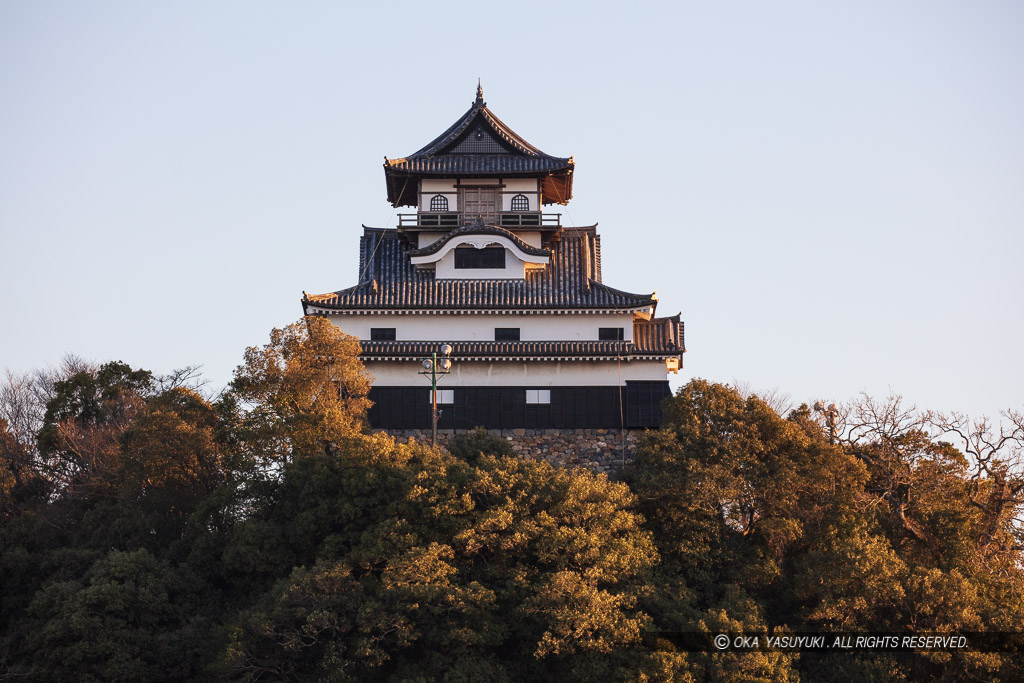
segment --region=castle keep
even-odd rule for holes
[[[362,359],[373,376],[371,426],[391,430],[430,429],[433,399],[430,380],[417,374],[443,343],[451,346],[451,369],[437,384],[438,427],[549,430],[656,428],[660,419],[659,401],[670,395],[667,374],[679,370],[685,348],[681,316],[656,317],[656,295],[621,291],[603,283],[600,237],[595,227],[564,227],[558,213],[545,213],[545,207],[568,204],[572,196],[574,159],[546,155],[509,128],[487,107],[480,88],[470,109],[441,135],[414,154],[384,162],[388,201],[395,207],[413,207],[415,212],[400,214],[397,229],[364,227],[359,249],[359,280],[355,286],[324,294],[302,296],[304,313],[326,316],[347,333],[361,338]]]

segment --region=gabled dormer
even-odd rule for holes
[[[435,239],[428,233],[420,233],[421,242],[427,245],[409,252],[410,262],[419,269],[433,269],[437,279],[459,279],[470,280],[493,279],[525,279],[527,271],[542,268],[550,263],[551,251],[529,243],[510,230],[477,223],[450,231]],[[535,240],[537,233],[531,233]]]
[[[400,214],[399,228],[409,232],[452,229],[479,222],[511,230],[550,233],[560,229],[560,214],[543,213],[543,206],[555,204],[566,205],[572,196],[573,159],[555,157],[545,154],[514,132],[488,109],[478,84],[476,100],[468,111],[445,132],[414,154],[398,159],[386,159],[384,164],[389,202],[395,207],[404,206],[417,207],[416,214]]]

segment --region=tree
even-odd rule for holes
[[[737,567],[757,567],[762,581],[779,575],[788,547],[805,542],[805,534],[830,522],[852,505],[852,488],[865,477],[862,465],[822,439],[805,406],[784,419],[755,395],[745,398],[729,387],[694,379],[663,405],[663,429],[646,437],[639,446],[630,481],[641,500],[641,507],[669,565],[681,571],[690,585],[710,591]]]
[[[38,436],[38,444],[41,469],[54,488],[63,495],[92,494],[102,493],[109,488],[118,469],[119,438],[143,405],[153,386],[152,373],[142,370],[135,370],[120,361],[103,364],[96,372],[84,370],[55,383],[53,397],[47,402],[45,415]]]
[[[228,405],[237,406],[238,416],[235,438],[239,444],[262,462],[289,460],[299,453],[309,454],[337,447],[344,440],[362,432],[365,427],[365,415],[371,404],[367,397],[371,381],[358,357],[360,350],[358,339],[345,334],[325,318],[308,316],[301,321],[271,332],[270,342],[261,348],[251,347],[245,352],[245,363],[237,368],[226,400]]]
[[[144,549],[130,552],[111,551],[92,565],[85,576],[68,581],[52,582],[37,594],[28,612],[38,620],[26,635],[29,648],[36,653],[33,665],[40,680],[120,681],[175,681],[194,678],[199,671],[199,659],[202,652],[201,633],[194,628],[190,613],[197,608],[184,582],[165,564],[158,561]]]
[[[455,436],[450,441],[447,446],[450,453],[457,458],[474,464],[482,454],[508,456],[513,456],[514,452],[509,442],[500,437],[491,435],[482,427],[477,427],[473,431]]]
[[[149,397],[131,424],[121,433],[119,448],[119,469],[115,478],[117,503],[107,526],[121,538],[110,543],[132,547],[145,547],[161,556],[173,542],[180,541],[191,516],[207,502],[218,488],[227,484],[231,474],[222,457],[223,445],[217,441],[217,414],[202,397],[190,390],[179,387]]]
[[[345,453],[309,455],[286,465],[277,504],[281,509],[259,525],[281,528],[275,535],[297,560],[298,568],[270,588],[255,607],[242,613],[224,656],[225,669],[240,678],[405,679],[442,677],[451,680],[587,679],[596,676],[632,679],[653,657],[634,649],[649,621],[636,607],[639,576],[657,560],[650,535],[642,530],[628,488],[583,471],[567,472],[545,464],[483,454],[472,464],[419,445],[393,447],[393,455],[368,459]]]
[[[19,441],[9,428],[5,419],[0,416],[0,523],[18,511],[34,478],[31,457],[28,451]]]
[[[697,380],[684,387],[665,407],[666,429],[648,438],[638,452],[635,485],[669,569],[679,568],[697,606],[710,605],[699,625],[732,620],[735,628],[925,633],[940,632],[1012,631],[1024,613],[1024,577],[1020,552],[1012,545],[1017,492],[1011,462],[1018,452],[1016,425],[995,434],[981,422],[968,430],[964,421],[944,423],[948,433],[967,435],[969,458],[928,431],[931,416],[903,407],[897,396],[881,403],[866,397],[846,410],[837,445],[831,446],[833,427],[816,425],[805,406],[781,420],[752,397],[745,399],[728,388]],[[1019,665],[1010,654],[924,652],[911,655],[872,653],[837,656],[802,656],[796,668],[811,679],[841,676],[870,680],[954,678],[1019,678]],[[674,620],[683,629],[692,615],[663,609],[664,602],[650,607],[657,621]],[[680,591],[671,572],[659,591]],[[998,519],[996,538],[986,532],[993,518]]]
[[[27,449],[34,452],[39,431],[43,425],[47,403],[56,396],[58,382],[65,381],[82,372],[94,374],[98,371],[97,367],[76,356],[68,354],[64,358],[56,369],[42,369],[29,373],[16,373],[6,370],[3,380],[0,384],[0,417],[6,420],[13,435]]]
[[[1024,498],[1024,414],[1016,411],[1008,411],[1003,414],[1006,422],[1000,424],[997,431],[988,419],[971,420],[963,414],[935,415],[931,421],[944,435],[952,435],[960,441],[962,451],[969,457],[973,471],[969,477],[969,503],[980,514],[974,538],[976,548],[982,557],[988,558],[995,554],[1019,556],[1024,547],[1022,531]]]

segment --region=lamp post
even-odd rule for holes
[[[438,375],[448,375],[452,364],[450,358],[453,348],[448,344],[444,344],[429,357],[422,359],[421,364],[423,369],[418,373],[425,376],[429,375],[431,382],[431,404],[432,408],[431,417],[432,437],[431,444],[436,446],[437,436],[437,381]]]
[[[836,423],[839,413],[837,406],[833,403],[826,406],[824,402],[820,400],[814,403],[813,408],[815,412],[823,413],[829,429],[829,435],[830,445],[835,443],[836,429]]]

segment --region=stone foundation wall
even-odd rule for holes
[[[511,444],[514,452],[521,458],[543,459],[558,467],[585,467],[597,472],[612,474],[634,459],[636,441],[645,430],[593,429],[547,429],[541,430],[519,429],[490,429],[487,433],[505,439]],[[411,439],[428,444],[431,436],[428,430],[385,430],[403,444]],[[464,430],[438,430],[438,445],[446,446],[453,436],[468,433]]]

